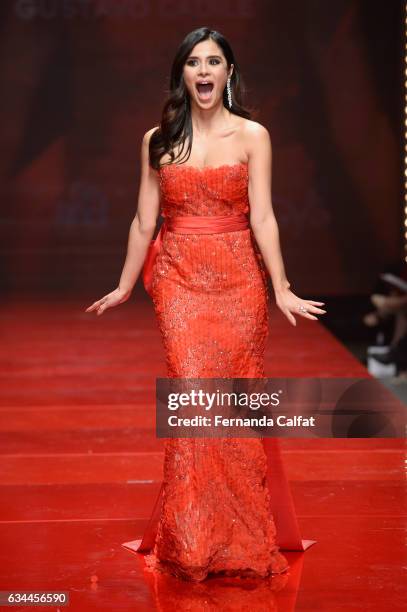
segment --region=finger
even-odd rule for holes
[[[290,311],[288,311],[287,310],[286,315],[290,323],[294,326],[296,326],[296,320],[293,315],[292,315]]]
[[[311,319],[314,320],[318,320],[318,317],[314,316],[309,313],[307,313],[300,311],[299,314],[305,318]]]
[[[98,304],[98,302],[95,302],[95,303],[88,307],[85,311],[86,312],[90,312],[96,309]]]
[[[90,311],[92,311],[99,307],[106,299],[106,295],[99,300],[95,301],[92,305],[85,310],[85,312]]]
[[[306,318],[314,320],[317,320],[317,317],[311,314],[309,309],[304,310],[299,308],[296,309],[296,314],[298,314],[303,317]],[[303,306],[304,306],[304,304],[300,305]]]
[[[108,303],[108,299],[107,295],[105,295],[96,302],[95,303],[95,308],[104,308],[109,305]]]
[[[103,314],[104,311],[108,308],[109,308],[109,305],[107,301],[105,301],[99,306],[98,310],[98,314]]]
[[[99,301],[95,303],[91,308],[92,312],[94,310],[97,310],[101,305],[101,301]]]
[[[309,312],[319,313],[323,314],[326,313],[326,310],[315,307],[308,304],[308,308],[307,308]]]
[[[304,306],[302,307],[306,308],[306,312],[298,307],[298,310],[300,314],[306,315],[308,311],[308,313],[325,314],[326,310],[318,308],[314,306],[310,305],[310,303],[308,302],[304,302],[299,306]]]
[[[307,301],[309,304],[320,305],[325,305],[325,303],[323,302],[319,302],[311,300],[307,300]]]

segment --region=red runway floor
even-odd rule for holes
[[[125,550],[120,543],[141,537],[158,490],[162,466],[162,442],[154,438],[155,377],[166,376],[164,358],[151,301],[136,294],[131,301],[98,317],[83,312],[97,296],[76,301],[54,297],[42,301],[2,299],[1,311],[3,327],[1,386],[1,590],[69,591],[70,604],[59,609],[90,612],[103,610],[222,611],[397,611],[406,609],[406,521],[405,440],[368,440],[280,440],[303,537],[318,540],[306,553],[285,553],[291,565],[290,574],[263,581],[211,579],[195,586],[166,576],[158,578],[144,571],[144,558]],[[272,312],[267,358],[267,376],[366,376],[366,370],[321,324],[298,317],[295,329],[275,307]],[[58,606],[34,608],[20,605],[12,610],[56,610]]]

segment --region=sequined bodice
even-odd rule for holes
[[[234,214],[240,212],[248,213],[249,209],[248,188],[248,168],[247,163],[237,163],[218,166],[208,166],[203,168],[182,164],[172,164],[160,167],[159,173],[161,192],[161,212],[168,217],[179,215],[197,215],[206,216]]]

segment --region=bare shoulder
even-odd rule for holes
[[[272,150],[271,137],[268,129],[263,125],[256,121],[244,118],[242,124],[242,140],[245,151],[250,167],[257,170],[261,168],[266,168],[271,166],[272,154]]]
[[[142,174],[147,176],[148,175],[155,174],[156,172],[150,164],[150,140],[152,135],[156,130],[158,126],[155,126],[144,133],[141,146],[141,154]]]
[[[242,126],[242,139],[247,157],[251,166],[260,164],[260,166],[266,165],[267,166],[271,164],[272,152],[271,137],[269,131],[265,126],[254,120],[244,119]]]
[[[271,142],[271,137],[268,129],[263,125],[256,121],[243,118],[242,129],[246,145],[248,150],[252,150],[252,149],[260,144],[266,144]]]
[[[154,126],[154,127],[145,132],[144,136],[143,137],[143,144],[148,146],[152,135],[159,127],[160,126]]]

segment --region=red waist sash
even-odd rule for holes
[[[249,221],[246,213],[237,213],[239,214],[212,216],[185,216],[165,217],[156,238],[150,242],[143,266],[142,276],[144,285],[147,293],[151,294],[152,280],[152,272],[155,260],[160,250],[164,236],[166,231],[188,234],[208,234],[237,231],[243,230],[249,228]]]

